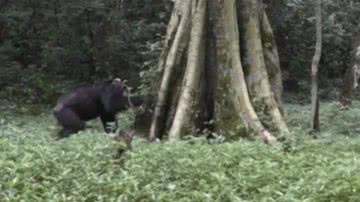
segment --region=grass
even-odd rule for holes
[[[317,140],[313,140],[306,135],[309,113],[309,106],[287,105],[288,119],[296,140],[287,153],[278,148],[272,148],[260,143],[247,141],[210,145],[201,140],[170,143],[147,144],[141,139],[135,139],[134,150],[125,164],[111,158],[114,153],[111,140],[98,130],[99,125],[95,121],[94,128],[60,141],[53,139],[56,131],[54,119],[46,112],[33,115],[2,109],[0,116],[0,201],[142,201],[219,201],[223,202],[240,201],[360,201],[360,138],[358,137],[360,116],[360,102],[355,102],[351,110],[340,112],[333,103],[322,103],[321,112],[322,132]]]

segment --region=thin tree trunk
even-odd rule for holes
[[[120,12],[122,17],[126,17],[127,15],[127,11],[129,4],[129,0],[120,0],[120,2],[116,1],[116,4],[120,3],[119,4],[117,8],[121,11]]]
[[[312,83],[311,94],[311,107],[312,105],[311,114],[311,128],[314,132],[318,132],[320,130],[319,111],[319,107],[318,86],[318,68],[320,61],[321,57],[322,39],[322,28],[321,7],[321,0],[317,0],[316,3],[316,47],[315,54],[313,58],[311,69],[311,79]]]
[[[353,59],[352,66],[348,67],[345,73],[343,83],[340,101],[341,105],[342,108],[346,108],[350,106],[351,106],[352,103],[353,89],[357,88],[358,84],[358,80],[360,76],[360,39],[356,39],[354,44],[356,44],[353,51],[352,50],[352,55]],[[359,38],[358,36],[355,37]]]
[[[1,44],[5,39],[7,34],[6,28],[6,26],[5,22],[0,21],[0,46]],[[3,10],[7,9],[7,6],[10,1],[8,0],[2,0],[4,1],[0,1],[0,12],[3,12]]]
[[[61,8],[61,4],[60,4],[59,0],[55,0],[54,2],[53,13],[54,11],[55,23],[56,28],[60,30],[60,24],[59,9]]]
[[[355,69],[357,69],[357,65],[353,65],[355,66],[349,66],[351,67],[347,68],[343,79],[343,84],[340,101],[341,107],[342,108],[346,108],[352,105],[353,88],[354,88],[356,84],[355,81]]]
[[[90,70],[87,74],[90,76],[92,75],[96,75],[97,62],[96,55],[96,45],[94,33],[91,26],[91,16],[92,12],[90,10],[86,9],[85,12],[86,17],[87,33],[89,39],[89,43],[90,49],[88,55],[88,63]]]

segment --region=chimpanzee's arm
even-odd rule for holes
[[[109,92],[109,89],[105,89],[107,88],[103,89],[104,90],[101,94],[101,101],[105,111],[107,112],[105,113],[111,113],[112,111],[113,110],[111,104],[112,106],[111,99],[111,92]]]
[[[100,118],[102,122],[104,129],[106,133],[115,132],[118,127],[118,122],[117,122],[115,114],[104,114],[100,116]],[[110,122],[114,122],[115,126],[116,127],[111,127],[111,125],[107,124]]]

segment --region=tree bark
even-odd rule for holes
[[[271,126],[276,130],[285,135],[289,133],[287,126],[280,111],[270,84],[268,70],[269,66],[265,65],[264,47],[263,49],[262,39],[260,31],[260,23],[259,18],[260,8],[263,6],[256,0],[243,0],[239,7],[242,9],[241,16],[243,23],[241,27],[242,41],[244,44],[244,66],[247,72],[246,78],[253,104],[258,113],[264,113],[269,115],[271,123],[265,123]]]
[[[282,89],[280,65],[273,33],[265,12],[256,0],[191,0],[177,0],[175,4],[174,12],[170,20],[167,35],[159,62],[159,72],[162,76],[150,133],[150,141],[167,134],[170,140],[177,140],[186,134],[193,134],[208,131],[231,138],[240,136],[260,137],[264,142],[272,144],[278,142],[274,134],[288,134],[289,132],[280,110]],[[241,19],[237,14],[241,12]]]
[[[311,93],[311,128],[314,132],[318,132],[320,130],[319,111],[319,107],[318,86],[318,68],[320,61],[321,57],[322,39],[322,28],[321,7],[321,0],[317,0],[315,8],[316,8],[316,47],[315,54],[313,58],[311,69],[311,80],[312,84]]]
[[[177,65],[179,65],[182,57],[183,51],[186,49],[189,36],[188,29],[190,28],[191,18],[190,12],[191,8],[191,0],[184,0],[182,1],[177,1],[173,12],[168,29],[167,36],[164,48],[160,58],[159,66],[159,70],[163,71],[163,75],[161,84],[158,95],[158,99],[156,103],[153,120],[151,125],[150,132],[150,140],[152,141],[159,137],[159,133],[163,133],[165,119],[166,107],[167,109],[166,103],[168,100],[171,79],[174,77],[173,73]]]
[[[224,75],[224,77],[220,78],[220,82],[224,84],[224,88],[230,87],[229,94],[237,114],[241,119],[247,130],[250,128],[262,137],[264,141],[272,143],[276,141],[275,137],[264,127],[254,109],[251,103],[244,74],[240,56],[240,44],[238,23],[237,16],[237,8],[235,0],[228,0],[230,1],[225,1],[222,9],[223,19],[223,30],[224,36],[218,36],[219,40],[223,39],[224,42],[218,40],[218,44],[225,44],[225,55],[220,57],[225,57],[225,61],[230,61],[230,63],[224,66],[223,72],[229,72],[229,75]],[[230,83],[226,84],[226,80],[221,81],[221,79],[227,79],[227,77],[230,77]],[[219,35],[221,32],[218,27],[216,31]],[[222,50],[221,46],[217,49]],[[238,125],[242,125],[239,122]],[[228,129],[227,132],[231,132]],[[222,5],[217,6],[221,7]]]
[[[280,66],[280,62],[279,55],[273,31],[270,24],[267,14],[266,14],[264,10],[260,15],[261,15],[261,34],[264,51],[265,62],[269,76],[271,87],[272,92],[274,93],[275,99],[278,104],[281,111],[283,111],[282,106],[282,91],[283,93],[282,75]]]
[[[351,106],[352,103],[353,89],[357,88],[358,84],[358,80],[360,76],[360,40],[359,36],[356,36],[356,39],[353,40],[355,45],[354,50],[353,48],[352,55],[353,61],[351,66],[347,68],[347,69],[345,73],[343,83],[341,95],[340,102],[342,108],[346,108],[350,106]]]
[[[191,33],[190,41],[187,60],[186,70],[183,84],[179,101],[175,115],[169,134],[169,139],[179,139],[182,132],[185,124],[190,124],[191,117],[191,113],[193,113],[190,109],[192,105],[196,104],[199,94],[198,90],[200,86],[200,76],[203,71],[204,57],[203,53],[204,51],[204,45],[205,21],[207,6],[207,0],[199,0],[198,5],[194,5],[193,8],[197,8],[194,13],[194,18],[192,23],[193,27]]]

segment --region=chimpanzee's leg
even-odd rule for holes
[[[115,114],[104,114],[100,116],[100,118],[102,122],[104,129],[106,133],[115,132],[118,127],[118,123],[116,119]],[[114,122],[115,126],[116,127],[113,127],[107,123],[109,123],[110,122]]]
[[[63,128],[63,132],[62,130],[59,134],[59,136],[64,137],[66,137],[72,134],[84,129],[85,128],[85,124],[74,111],[69,108],[65,107],[54,111],[54,114],[59,123]]]

